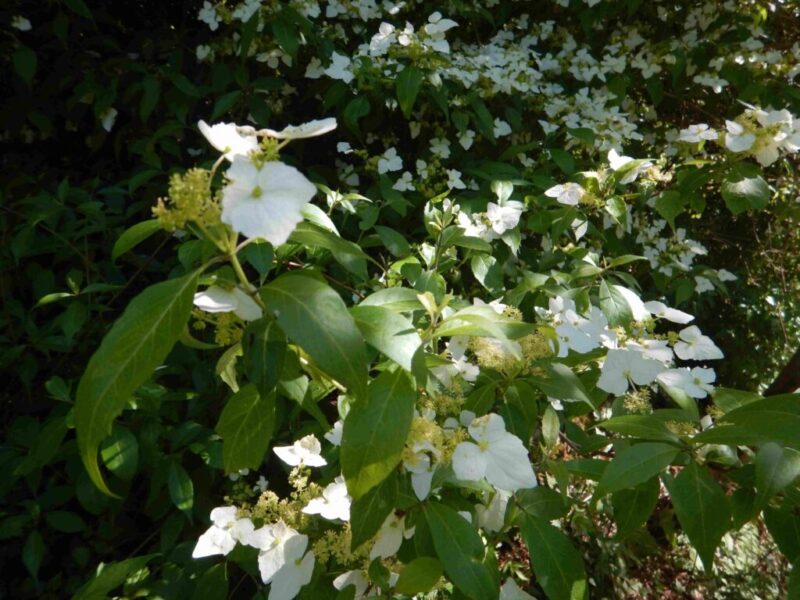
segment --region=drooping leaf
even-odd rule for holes
[[[138,469],[139,450],[137,439],[131,431],[125,427],[117,426],[112,430],[112,435],[105,439],[100,448],[100,455],[107,469],[123,480],[131,480]]]
[[[266,397],[276,386],[281,377],[286,357],[287,347],[286,335],[280,328],[276,320],[269,318],[262,318],[248,326],[243,335],[242,347],[243,351],[243,362],[247,377],[255,386],[261,396]]]
[[[176,461],[172,461],[169,466],[167,483],[170,497],[175,507],[180,510],[191,520],[192,509],[194,505],[194,487],[191,479],[183,467]]]
[[[150,219],[136,224],[124,231],[114,244],[112,251],[112,260],[116,260],[120,256],[128,251],[161,229],[159,222],[154,219]]]
[[[423,75],[421,71],[417,68],[412,66],[407,66],[398,75],[395,81],[397,98],[402,112],[405,117],[409,118],[421,86]]]
[[[612,494],[611,501],[617,526],[617,538],[624,538],[644,524],[652,513],[655,508],[659,495],[660,488],[659,479],[655,477],[631,489],[624,489]]]
[[[289,273],[279,277],[262,289],[261,293],[267,309],[277,320],[284,332],[307,353],[326,374],[345,385],[354,398],[366,398],[367,368],[366,353],[362,337],[343,301],[337,293],[324,283],[312,277],[298,273]]]
[[[523,538],[527,546],[536,580],[551,600],[583,600],[587,594],[587,581],[582,557],[562,532],[545,521],[529,514],[521,516],[520,528]]]
[[[785,448],[773,441],[762,446],[759,450],[755,460],[757,499],[757,505],[763,507],[775,494],[780,492],[800,476],[800,452],[790,448]]]
[[[732,214],[736,215],[751,209],[761,209],[766,206],[771,196],[771,192],[767,183],[761,176],[761,170],[754,165],[746,163],[737,163],[728,172],[722,181],[721,192],[726,205]]]
[[[422,340],[410,320],[404,316],[379,306],[358,306],[352,308],[350,312],[353,316],[357,325],[365,339],[369,344],[396,362],[406,370],[411,372],[414,355],[422,344]]]
[[[199,271],[188,275],[153,285],[134,298],[103,340],[99,348],[92,356],[77,388],[75,411],[75,424],[81,457],[92,480],[105,494],[113,495],[105,484],[97,462],[97,451],[101,442],[110,433],[112,422],[123,409],[135,390],[148,379],[156,367],[160,365],[180,336],[191,312],[193,298],[197,285]]]
[[[440,503],[430,502],[423,509],[436,553],[440,560],[447,575],[463,595],[474,600],[497,600],[499,593],[499,585],[497,573],[489,569],[484,562],[486,549],[476,529],[453,509]]]
[[[677,456],[679,449],[674,446],[662,443],[648,442],[634,445],[620,452],[607,466],[599,482],[598,491],[609,492],[614,492],[639,485],[657,475],[667,467]]]
[[[223,465],[227,473],[233,473],[245,468],[254,470],[260,467],[270,442],[274,429],[276,417],[276,397],[273,390],[262,395],[254,384],[248,384],[230,398],[223,409],[215,429],[223,440]]]
[[[729,528],[731,520],[731,512],[728,499],[719,485],[703,467],[692,462],[673,480],[665,480],[677,516],[682,528],[697,551],[707,573],[711,571],[715,551],[723,535]]]
[[[373,381],[369,388],[367,399],[354,404],[344,422],[340,456],[342,468],[350,495],[356,500],[387,478],[399,462],[412,422],[416,392],[409,377],[405,372],[398,369],[394,372],[385,372]]]

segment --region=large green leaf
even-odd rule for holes
[[[614,492],[624,489],[634,487],[650,479],[665,469],[674,459],[680,451],[674,446],[662,443],[653,443],[647,442],[634,445],[620,452],[606,467],[598,485],[598,492]]]
[[[625,435],[643,439],[669,442],[679,444],[680,440],[673,432],[668,429],[663,421],[651,415],[624,415],[622,416],[614,417],[598,424],[604,429]]]
[[[358,499],[389,476],[400,460],[412,422],[416,392],[408,375],[399,369],[394,372],[383,372],[369,387],[367,400],[358,402],[353,405],[344,422],[340,458],[349,493],[354,499]]]
[[[766,507],[763,512],[764,520],[770,533],[781,552],[785,555],[787,559],[798,567],[798,560],[800,560],[800,515],[796,514],[791,506],[784,505],[778,508]]]
[[[215,429],[223,440],[223,465],[227,473],[235,472],[245,468],[256,469],[260,467],[274,431],[276,416],[276,397],[273,391],[262,396],[254,384],[248,384],[230,398],[224,408]]]
[[[759,449],[755,461],[757,496],[757,505],[762,508],[776,493],[780,492],[800,476],[800,452],[790,448],[785,448],[774,442],[769,442]]]
[[[617,527],[617,538],[624,538],[645,523],[655,508],[659,496],[660,486],[658,477],[654,477],[632,489],[621,490],[612,494],[611,502]]]
[[[189,317],[199,275],[197,271],[185,276],[153,285],[134,298],[103,340],[99,348],[92,356],[78,386],[75,409],[75,423],[78,444],[82,460],[93,482],[106,494],[113,495],[104,482],[97,460],[97,451],[101,442],[110,432],[113,421],[122,411],[136,389],[145,382],[162,362],[180,336]]]
[[[103,600],[107,598],[108,593],[124,583],[130,573],[139,570],[158,554],[148,554],[109,564],[101,564],[99,572],[73,596],[73,600]]]
[[[600,307],[607,318],[610,326],[624,325],[632,320],[633,316],[631,308],[629,303],[616,286],[610,286],[602,279],[599,289],[599,299]]]
[[[409,319],[402,315],[380,306],[358,306],[352,308],[351,312],[359,329],[367,342],[408,371],[412,371],[412,361],[416,352],[422,344],[419,334]]]
[[[587,581],[583,561],[580,554],[562,532],[545,521],[526,513],[521,519],[520,528],[530,554],[530,558],[537,583],[543,588],[550,600],[583,600],[587,594]]]
[[[528,379],[532,384],[540,389],[546,394],[551,397],[568,402],[583,402],[594,408],[594,404],[590,398],[586,389],[581,381],[569,366],[556,362],[544,366],[548,377],[531,377]]]
[[[731,511],[728,499],[723,491],[707,470],[692,462],[673,480],[665,479],[671,498],[674,509],[683,530],[697,550],[706,571],[711,571],[715,551],[724,533],[729,529],[731,521]]]
[[[768,439],[778,441],[794,447],[800,446],[800,394],[791,394],[789,395],[775,396],[748,403],[725,414],[720,420],[740,426],[755,434],[762,435]]]
[[[392,474],[377,486],[372,488],[362,496],[352,502],[351,511],[351,549],[355,550],[377,533],[387,517],[397,504],[398,488],[397,474]]]
[[[423,79],[423,75],[421,71],[415,67],[411,66],[406,66],[396,78],[396,92],[399,105],[403,114],[406,118],[410,117],[415,102]]]
[[[430,591],[442,576],[442,566],[439,560],[432,557],[419,557],[409,563],[401,569],[395,588],[395,593],[412,596]]]
[[[520,490],[515,495],[516,504],[519,509],[530,515],[545,521],[549,521],[561,518],[567,514],[568,506],[563,496],[554,490],[543,486],[539,486],[534,488]]]
[[[470,523],[451,508],[438,503],[431,502],[424,507],[424,512],[430,531],[434,547],[446,574],[463,595],[474,600],[488,600],[497,599],[499,594],[499,584],[496,573],[489,569],[484,562],[486,550],[478,532]]]
[[[286,357],[287,347],[286,336],[274,319],[268,318],[263,318],[249,325],[244,333],[242,343],[244,367],[248,378],[255,386],[261,395],[265,396],[274,389],[280,379]]]
[[[728,209],[735,215],[750,209],[761,209],[766,206],[771,196],[771,192],[767,183],[761,176],[761,170],[754,165],[747,163],[738,163],[731,168],[722,181],[721,193]]]
[[[330,231],[313,223],[303,221],[295,228],[288,241],[308,246],[323,248],[329,250],[337,261],[348,270],[362,279],[367,279],[366,255],[358,245],[345,239]]]
[[[344,384],[355,398],[363,399],[366,395],[367,373],[366,352],[363,339],[353,319],[340,296],[326,284],[310,276],[299,273],[289,273],[279,277],[262,289],[261,293],[267,309],[276,319],[289,338],[305,350],[321,369],[334,379]]]

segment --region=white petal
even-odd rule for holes
[[[675,323],[681,324],[685,324],[692,321],[695,318],[689,314],[679,310],[671,308],[660,302],[654,301],[644,302],[644,307],[652,314],[657,317],[662,318]]]
[[[231,312],[238,308],[238,304],[236,298],[233,293],[218,286],[212,286],[203,291],[195,293],[193,302],[195,306],[206,312],[212,313]]]
[[[192,555],[193,558],[200,558],[219,554],[226,555],[234,549],[236,542],[229,532],[216,526],[212,526],[203,534],[199,538]]]
[[[262,310],[252,297],[239,287],[232,289],[232,293],[236,299],[237,306],[234,312],[240,318],[245,321],[254,321],[260,319],[262,316]]]
[[[199,129],[213,147],[222,152],[226,159],[232,161],[236,155],[240,155],[245,156],[258,148],[258,142],[256,136],[243,136],[238,132],[235,124],[231,123],[220,123],[210,126],[205,122],[201,120],[198,124]]]
[[[430,492],[434,473],[432,469],[431,471],[420,472],[411,474],[411,479],[412,487],[418,499],[423,500],[427,497]]]
[[[534,472],[529,459],[528,453],[521,440],[512,434],[508,433],[491,442],[488,451],[488,463],[486,467],[486,479],[499,489],[513,492],[520,489],[536,487],[537,483]]]
[[[298,126],[288,126],[280,131],[275,131],[267,128],[265,131],[269,136],[280,139],[299,139],[313,137],[325,134],[336,129],[337,125],[336,119],[334,117],[311,121]]]
[[[470,442],[462,442],[455,449],[452,459],[452,468],[457,478],[464,481],[476,481],[481,479],[486,475],[487,463],[487,458],[485,453],[476,445]]]
[[[646,309],[644,304],[639,296],[631,290],[624,286],[611,284],[613,288],[614,288],[623,296],[630,307],[635,321],[641,321],[649,318],[650,312]]]

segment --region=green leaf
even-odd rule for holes
[[[253,383],[261,396],[266,397],[276,386],[281,377],[286,357],[287,347],[286,336],[274,319],[268,318],[262,318],[248,326],[244,333],[242,342],[243,354],[243,363],[248,380]]]
[[[219,358],[215,367],[215,372],[230,388],[234,393],[238,392],[239,388],[236,369],[236,365],[239,357],[243,355],[243,349],[241,343],[236,343],[228,348]]]
[[[762,507],[776,494],[784,489],[800,476],[800,452],[789,448],[785,448],[771,441],[760,448],[756,457],[755,462],[757,497],[757,506]]]
[[[560,421],[557,413],[552,407],[548,405],[543,415],[542,422],[542,437],[546,447],[549,448],[553,448],[558,440],[560,429]]]
[[[215,430],[223,438],[223,463],[226,473],[233,473],[245,468],[254,470],[260,467],[270,442],[276,422],[276,396],[274,391],[261,395],[256,386],[252,383],[245,386],[228,400],[221,414]]]
[[[565,175],[570,176],[575,173],[575,161],[571,153],[561,149],[549,149],[548,151],[551,157],[558,167]]]
[[[367,279],[366,256],[362,249],[355,243],[345,240],[332,232],[315,224],[307,222],[300,222],[290,237],[289,241],[307,246],[318,247],[329,250],[337,261],[354,274],[363,279]]]
[[[115,426],[111,435],[104,440],[100,448],[100,454],[106,468],[117,476],[124,480],[131,480],[136,473],[139,459],[139,448],[137,438],[127,428],[120,426]]]
[[[599,289],[599,301],[600,307],[607,318],[611,327],[626,324],[632,320],[633,316],[630,305],[620,291],[614,286],[610,286],[602,279]]]
[[[655,205],[656,210],[670,225],[674,230],[675,226],[674,219],[684,211],[687,200],[687,197],[678,191],[672,190],[668,190],[663,192],[657,197]]]
[[[353,316],[358,327],[368,344],[372,346],[393,360],[407,371],[411,371],[413,357],[422,344],[422,340],[410,320],[404,316],[379,306],[362,306],[352,307],[350,311]]]
[[[659,496],[660,486],[658,477],[654,477],[631,489],[621,490],[612,494],[611,502],[617,527],[617,538],[620,539],[628,536],[645,523],[654,510]]]
[[[160,82],[154,76],[147,76],[142,81],[142,95],[139,106],[139,117],[142,122],[146,123],[153,111],[159,99],[161,88]]]
[[[385,520],[397,504],[398,488],[398,480],[396,475],[392,474],[382,482],[368,491],[362,496],[352,502],[351,511],[351,550],[355,550],[371,538],[378,532]]]
[[[228,597],[229,586],[227,576],[227,569],[225,563],[219,563],[210,567],[202,576],[198,578],[191,600],[226,600]]]
[[[797,561],[800,557],[800,514],[796,514],[791,506],[785,505],[778,508],[765,507],[763,513],[765,523],[779,549],[787,559],[798,567]]]
[[[625,415],[612,418],[597,424],[601,427],[607,430],[625,435],[643,439],[670,442],[676,444],[680,444],[680,440],[673,432],[668,429],[663,421],[653,416],[647,415]]]
[[[123,584],[129,575],[141,569],[158,554],[148,554],[109,564],[100,564],[97,574],[74,595],[72,600],[104,600],[111,591]]]
[[[174,505],[185,514],[191,521],[191,514],[194,502],[194,493],[193,482],[182,466],[176,460],[170,463],[168,474],[168,488],[170,497]]]
[[[403,114],[406,118],[410,118],[423,78],[422,72],[414,66],[407,66],[399,74],[396,78],[396,92],[399,105]]]
[[[30,85],[35,75],[37,68],[37,55],[33,50],[26,46],[19,46],[13,56],[13,63],[16,72],[24,82]]]
[[[583,600],[587,594],[587,583],[584,565],[581,556],[563,533],[542,519],[529,515],[522,515],[520,527],[523,538],[528,548],[533,569],[537,582],[551,600]]]
[[[282,15],[272,23],[272,29],[276,40],[281,47],[294,59],[298,51],[299,43],[298,31],[295,25]]]
[[[396,312],[404,312],[418,310],[423,308],[418,298],[419,292],[408,288],[398,287],[393,287],[380,290],[371,294],[359,304],[360,307],[371,306],[380,306]]]
[[[405,237],[400,233],[394,229],[376,224],[375,229],[384,245],[395,257],[401,258],[410,254],[410,247]]]
[[[498,598],[499,588],[496,572],[490,571],[484,563],[485,547],[476,529],[453,509],[435,502],[429,502],[423,509],[431,534],[434,547],[448,577],[463,595],[474,600],[489,600]]]
[[[64,0],[65,5],[71,10],[78,15],[87,19],[92,19],[92,15],[91,11],[88,7],[83,0]]]
[[[771,192],[769,186],[761,176],[761,170],[754,165],[746,163],[738,163],[731,168],[722,180],[721,193],[726,205],[732,214],[736,215],[751,209],[760,209],[765,208],[771,197]]]
[[[342,118],[345,125],[352,132],[357,135],[361,134],[358,122],[361,118],[370,113],[370,104],[366,97],[362,96],[358,96],[349,102],[342,112]]]
[[[428,592],[433,588],[441,577],[443,572],[440,561],[432,557],[421,557],[412,561],[401,569],[394,591],[396,593],[411,596]]]
[[[242,93],[240,90],[235,90],[222,96],[215,102],[210,121],[212,122],[216,120],[221,116],[227,113],[236,103],[239,99]]]
[[[520,490],[515,494],[516,504],[518,508],[529,515],[540,519],[544,521],[549,521],[561,518],[565,516],[568,510],[568,506],[563,496],[551,488],[540,486],[533,488]]]
[[[14,469],[14,476],[23,476],[50,463],[57,455],[68,429],[65,418],[61,417],[50,420],[42,429],[39,433],[31,446],[22,462]]]
[[[725,414],[719,420],[740,426],[755,434],[763,435],[768,439],[797,447],[800,443],[800,393],[780,396],[775,396],[748,403]]]
[[[273,246],[268,242],[264,241],[249,243],[240,253],[241,257],[248,263],[254,267],[262,278],[268,273],[272,266],[274,255]]]
[[[569,402],[583,402],[594,408],[594,404],[590,398],[586,389],[581,381],[569,367],[561,363],[552,363],[545,366],[545,371],[549,377],[532,377],[528,378],[532,385],[540,389],[547,395],[551,397]]]
[[[501,267],[496,258],[489,254],[474,254],[470,261],[470,267],[476,279],[489,291],[498,290],[503,287],[503,279]]]
[[[606,468],[598,486],[598,492],[614,492],[624,489],[634,487],[650,479],[665,469],[675,458],[680,450],[674,446],[661,443],[647,442],[634,445],[617,454]]]
[[[770,436],[762,434],[755,433],[742,426],[728,425],[718,425],[707,430],[700,432],[692,438],[692,442],[706,444],[745,445],[758,445],[768,440]]]
[[[710,573],[716,548],[725,532],[730,528],[731,512],[728,499],[723,491],[707,470],[692,462],[673,480],[665,479],[675,511],[682,528],[697,551],[703,563],[706,572]]]
[[[81,457],[92,480],[98,488],[108,495],[113,495],[105,484],[97,462],[97,451],[100,444],[111,431],[112,422],[122,411],[135,390],[146,381],[165,358],[182,333],[191,311],[199,274],[198,270],[188,275],[153,285],[134,298],[103,340],[99,348],[92,356],[78,386],[75,407],[75,425]]]
[[[385,372],[375,379],[369,387],[367,399],[354,403],[344,422],[340,458],[342,469],[350,495],[356,500],[384,480],[400,462],[413,417],[416,392],[407,374],[399,369],[394,372]]]
[[[289,273],[279,277],[262,289],[261,294],[268,311],[272,313],[288,337],[306,351],[319,367],[331,377],[345,385],[354,398],[361,399],[366,398],[367,369],[366,351],[362,337],[353,319],[339,295],[327,285],[312,277],[298,273]]]
[[[48,525],[58,531],[65,533],[77,533],[86,530],[86,524],[82,518],[77,514],[69,511],[56,510],[54,511],[47,511],[45,515],[45,519]]]
[[[28,572],[32,575],[34,579],[38,580],[38,572],[46,551],[46,547],[43,539],[40,533],[36,529],[30,533],[22,550],[22,561]]]

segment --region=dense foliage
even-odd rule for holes
[[[448,1],[311,0],[136,4],[65,0],[43,4],[10,2],[0,9],[6,65],[2,118],[3,331],[0,360],[5,372],[0,527],[2,564],[23,563],[0,583],[0,597],[363,598],[792,597],[800,592],[800,430],[796,367],[800,327],[797,158],[800,151],[800,9],[790,2]]]

